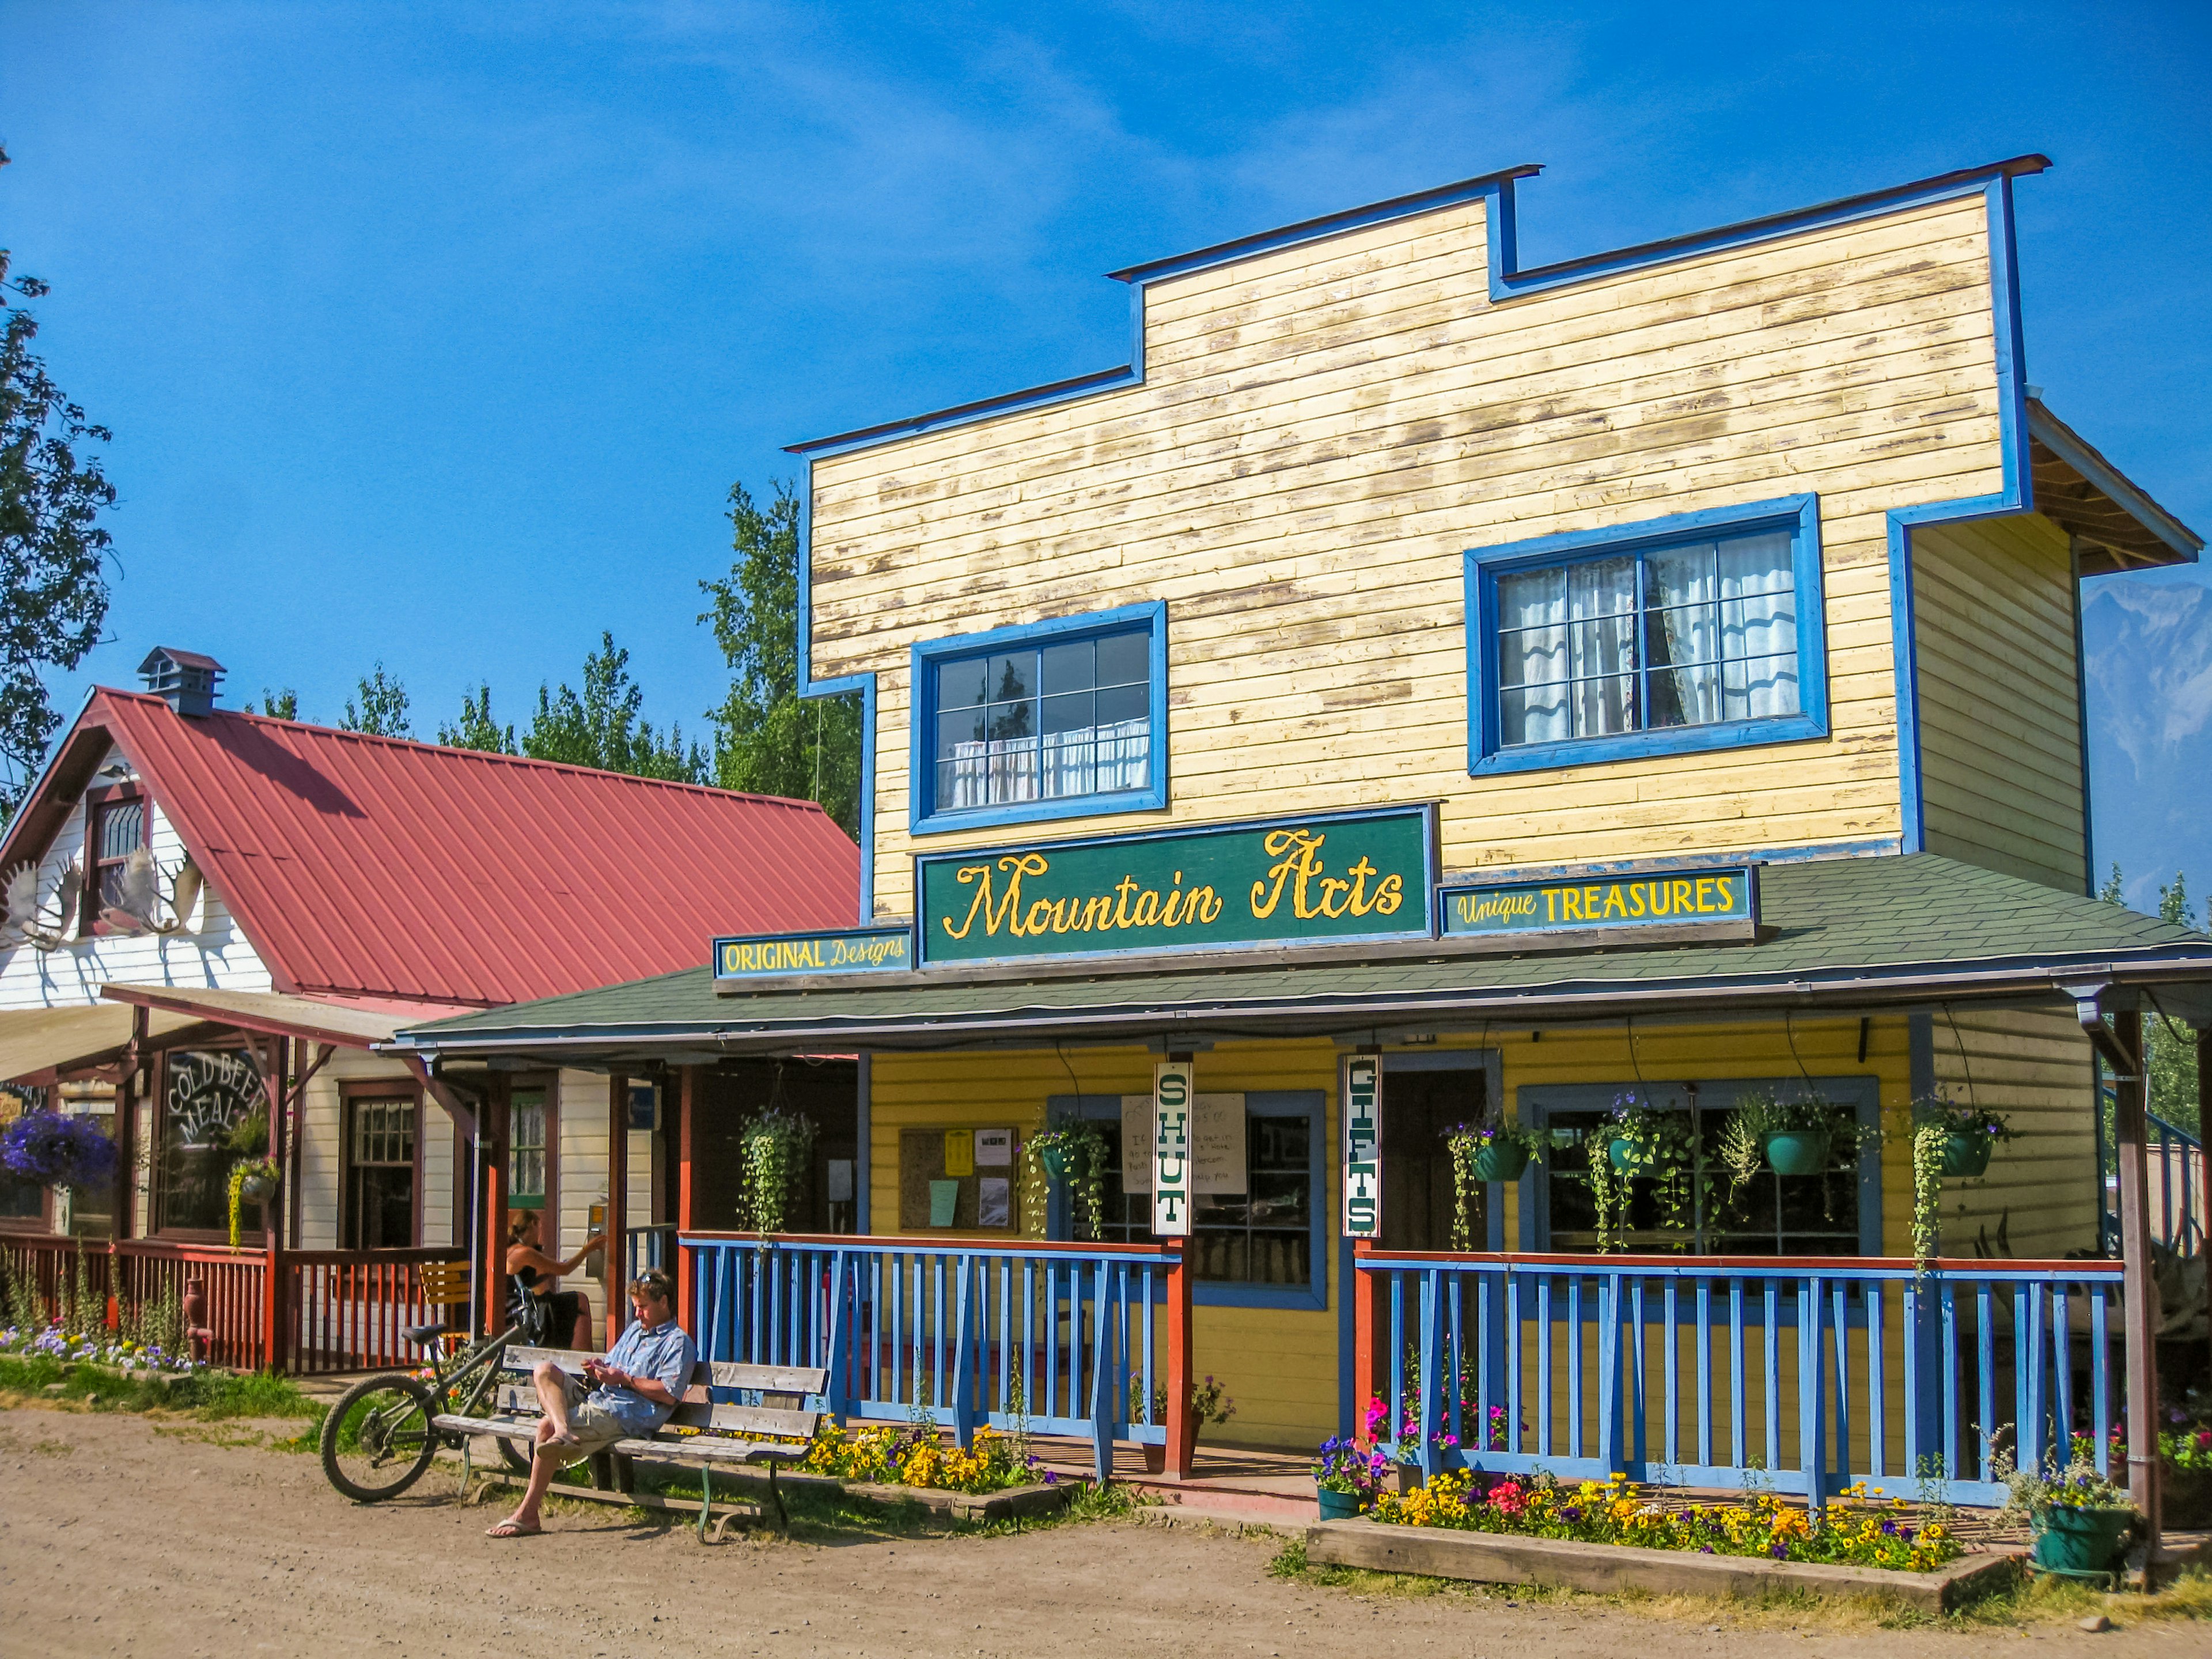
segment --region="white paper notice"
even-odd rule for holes
[[[1241,1194],[1248,1191],[1248,1141],[1243,1095],[1240,1092],[1195,1095],[1194,1191],[1198,1194]],[[1153,1097],[1146,1094],[1121,1096],[1121,1122],[1123,1191],[1130,1194],[1151,1194],[1153,1153]]]
[[[981,1129],[975,1132],[974,1162],[978,1168],[1010,1166],[1012,1162],[1012,1131],[1003,1129]]]
[[[1005,1227],[1011,1224],[1011,1181],[1004,1177],[982,1176],[978,1181],[979,1197],[977,1226],[981,1227]]]

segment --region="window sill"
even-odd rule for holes
[[[935,811],[916,820],[909,828],[909,835],[922,836],[1030,823],[1093,817],[1102,817],[1165,810],[1167,804],[1164,789],[1148,789],[1043,801],[1014,803],[1001,806]]]
[[[1473,758],[1469,769],[1471,775],[1524,772],[1822,738],[1829,735],[1827,723],[1808,714],[1795,714],[1513,746]]]
[[[1194,1306],[1310,1311],[1326,1311],[1328,1304],[1324,1286],[1290,1286],[1200,1281],[1194,1285]]]

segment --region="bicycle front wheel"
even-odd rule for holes
[[[319,1436],[321,1461],[326,1477],[337,1490],[356,1501],[371,1503],[396,1498],[414,1484],[428,1468],[441,1439],[431,1421],[436,1409],[430,1391],[416,1379],[399,1373],[368,1377],[346,1391],[331,1408]]]

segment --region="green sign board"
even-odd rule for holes
[[[921,960],[925,966],[1033,958],[1233,948],[1257,945],[1431,936],[1431,814],[1426,806],[1310,817],[920,857],[916,880]]]
[[[717,985],[757,978],[909,969],[914,965],[910,930],[902,927],[784,933],[717,939],[714,949],[714,973]]]
[[[1595,879],[1583,878],[1439,889],[1438,896],[1442,933],[1453,936],[1757,923],[1757,884],[1753,869],[1742,866],[1685,872],[1659,872]]]

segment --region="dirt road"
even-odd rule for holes
[[[229,1431],[125,1416],[24,1409],[0,1412],[0,1650],[11,1655],[511,1655],[550,1659],[649,1655],[1015,1656],[1195,1652],[1225,1659],[1304,1659],[1630,1656],[1637,1659],[1711,1659],[1716,1649],[1882,1659],[1984,1659],[1990,1645],[2046,1655],[2197,1656],[2207,1650],[2206,1625],[2185,1621],[2089,1636],[2066,1624],[2021,1632],[1792,1628],[1788,1618],[1635,1612],[1601,1603],[1511,1607],[1503,1595],[1368,1596],[1273,1580],[1266,1571],[1276,1543],[1109,1522],[998,1538],[903,1538],[827,1545],[739,1541],[704,1548],[687,1531],[634,1528],[612,1512],[566,1510],[542,1539],[497,1544],[482,1534],[497,1511],[455,1504],[451,1478],[434,1470],[422,1495],[378,1508],[356,1508],[329,1490],[312,1457],[220,1443]]]

